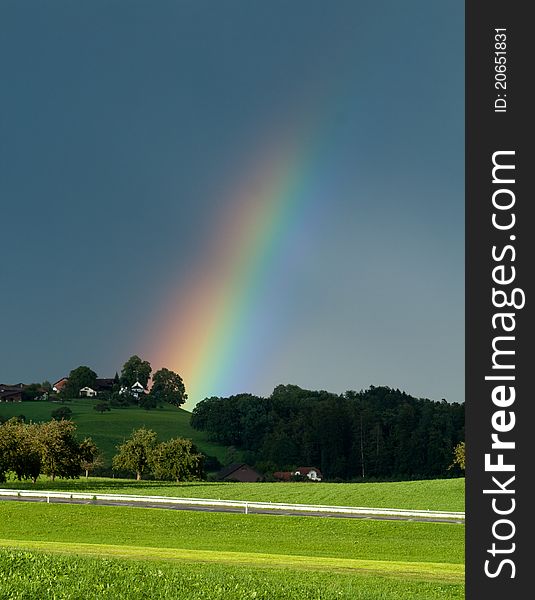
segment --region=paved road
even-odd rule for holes
[[[432,517],[414,517],[379,515],[351,514],[320,512],[302,512],[287,510],[274,510],[248,507],[248,514],[263,514],[281,516],[302,516],[375,520],[385,520],[440,523],[463,524],[464,521],[452,519]],[[50,498],[48,503],[57,503],[111,506],[121,506],[178,510],[183,510],[203,512],[244,513],[244,508],[235,507],[190,505],[186,504],[173,504],[142,502],[131,503],[111,500],[104,500],[100,499],[96,501],[80,499],[58,498]],[[47,498],[19,497],[15,496],[0,496],[0,501],[35,502],[47,503]]]

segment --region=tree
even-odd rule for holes
[[[5,474],[9,471],[15,472],[19,481],[23,479],[30,479],[35,483],[39,475],[41,468],[41,460],[35,443],[37,436],[38,425],[27,425],[15,417],[0,426],[0,481],[5,481]]]
[[[23,401],[34,401],[40,399],[43,394],[43,390],[40,384],[36,383],[32,383],[24,386],[21,393]]]
[[[130,395],[126,393],[112,392],[109,398],[110,407],[117,408],[123,408],[128,406],[130,399]]]
[[[450,468],[455,467],[453,466],[458,465],[461,470],[465,472],[465,442],[461,442],[456,445],[453,452],[454,454],[454,459],[452,464]]]
[[[112,394],[114,393],[118,393],[120,390],[121,389],[120,378],[117,372],[116,371],[114,378],[112,388]]]
[[[80,447],[75,437],[76,426],[72,421],[64,420],[58,421],[52,420],[39,426],[37,430],[37,446],[41,459],[41,465],[43,473],[50,476],[53,482],[56,476],[67,478],[75,478],[79,476],[81,469]]]
[[[17,441],[15,435],[15,429],[19,424],[13,420],[10,420],[0,426],[0,482],[6,482],[6,473],[12,470],[13,457],[17,454]]]
[[[99,402],[94,406],[94,410],[101,413],[101,414],[107,411],[111,411],[110,403],[106,402]]]
[[[102,456],[97,446],[91,438],[85,438],[80,444],[79,450],[80,454],[82,468],[85,470],[85,477],[88,478],[89,471],[101,466],[104,464]]]
[[[52,411],[51,415],[52,419],[57,420],[69,420],[72,414],[72,413],[71,409],[65,406],[62,406]]]
[[[143,474],[149,470],[153,456],[152,456],[157,443],[155,431],[141,428],[133,431],[130,437],[124,443],[117,447],[118,453],[113,458],[113,468],[117,470],[122,469],[136,473],[136,479],[141,480]]]
[[[165,402],[179,407],[186,401],[187,396],[183,380],[178,374],[165,368],[162,368],[154,374],[153,383],[150,394],[159,402]]]
[[[165,442],[160,443],[154,450],[152,458],[152,466],[155,477],[162,480],[187,481],[201,479],[203,475],[203,456],[197,449],[190,439],[179,438],[175,438]]]
[[[60,394],[64,398],[78,398],[80,390],[85,387],[89,387],[94,388],[96,384],[97,374],[87,366],[80,366],[70,372],[67,383],[64,387]]]
[[[152,370],[150,363],[142,360],[139,356],[135,355],[127,360],[122,369],[120,380],[122,385],[130,388],[138,380],[146,389],[148,384]]]
[[[151,394],[142,394],[137,401],[139,407],[146,409],[144,410],[150,410],[158,407],[158,399]]]

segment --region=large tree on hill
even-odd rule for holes
[[[180,375],[163,367],[153,375],[153,383],[150,395],[154,397],[158,402],[165,402],[179,407],[186,401],[187,397],[184,383]]]
[[[81,389],[85,387],[89,387],[94,388],[96,383],[97,375],[93,370],[86,366],[80,366],[70,372],[67,383],[61,392],[61,396],[65,398],[77,398]]]
[[[135,355],[127,360],[122,369],[120,378],[121,384],[127,387],[131,387],[138,380],[146,389],[151,375],[152,367],[148,361],[143,361],[139,356]]]
[[[155,432],[144,428],[141,428],[133,431],[130,437],[122,444],[117,447],[118,453],[113,458],[113,468],[117,470],[124,470],[136,473],[136,479],[141,480],[144,473],[148,471],[152,462],[153,457],[153,453],[157,444],[157,437]]]

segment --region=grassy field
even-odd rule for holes
[[[325,519],[310,517],[284,517],[265,515],[232,514],[88,505],[64,505],[40,503],[2,502],[0,506],[0,539],[111,545],[126,545],[136,547],[170,548],[220,553],[231,552],[277,555],[289,555],[395,561],[400,560],[407,561],[462,564],[463,559],[463,543],[464,529],[463,525],[388,521],[375,521],[351,519]]]
[[[184,563],[179,565],[160,562],[149,563],[132,560],[100,559],[76,556],[63,556],[16,550],[0,550],[0,598],[15,600],[29,599],[58,600],[126,600],[138,598],[180,600],[366,600],[379,599],[414,600],[463,599],[463,586],[457,583],[415,580],[411,578],[379,577],[361,573],[357,575],[337,572],[293,571],[286,569],[272,569]]]
[[[385,508],[398,508],[426,510],[464,511],[464,478],[454,479],[375,483],[256,483],[206,482],[176,483],[152,481],[137,482],[132,480],[104,478],[94,478],[74,480],[57,480],[53,482],[42,476],[36,484],[14,481],[0,485],[5,488],[42,490],[89,491],[101,493],[114,493],[236,500],[263,501],[290,503],[321,504],[343,506],[359,506]]]
[[[405,599],[463,598],[464,527],[460,525],[425,523],[226,514],[85,505],[65,505],[0,502],[0,547],[8,550],[0,554],[0,564],[28,563],[29,571],[19,568],[19,584],[10,583],[17,590],[26,589],[27,596],[6,596],[12,598],[31,598],[31,586],[45,580],[49,591],[55,587],[66,595],[49,596],[57,598],[101,597],[136,598],[258,598],[275,599],[386,598]],[[125,581],[123,596],[114,596],[112,587],[104,592],[109,595],[76,595],[77,589],[61,588],[61,579],[75,579],[74,572],[81,574],[77,584],[91,590],[91,581],[115,585],[116,581]]]
[[[192,439],[199,449],[208,455],[214,456],[223,461],[227,448],[207,440],[206,434],[194,430],[190,425],[190,412],[169,405],[148,411],[137,407],[114,409],[103,414],[95,412],[94,407],[98,401],[91,399],[78,399],[64,404],[72,410],[72,420],[77,424],[77,434],[80,439],[90,435],[104,455],[107,466],[111,465],[111,460],[116,451],[115,447],[131,434],[132,430],[141,427],[145,427],[155,430],[161,441],[176,437],[184,437]],[[0,403],[0,417],[9,418],[23,414],[27,421],[31,420],[35,422],[50,420],[52,411],[62,406],[59,402],[39,402]]]

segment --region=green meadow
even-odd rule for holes
[[[28,590],[40,580],[50,580],[47,589],[62,591],[55,598],[76,598],[77,590],[72,583],[61,589],[61,581],[76,572],[83,575],[80,584],[91,589],[90,581],[106,582],[108,596],[86,596],[82,597],[155,598],[322,598],[462,598],[464,567],[464,529],[463,525],[426,523],[211,513],[86,505],[65,505],[0,502],[0,547],[6,550],[0,554],[0,564],[29,564],[29,569],[18,568],[16,590]],[[113,596],[113,586],[123,580],[125,588],[117,587],[122,596]],[[102,569],[118,576],[101,577]],[[32,595],[3,596],[22,599]],[[181,595],[172,595],[175,584]]]
[[[464,596],[464,525],[452,524],[214,513],[157,509],[0,501],[0,600],[102,600],[260,600],[461,600]],[[196,482],[180,483],[103,478],[52,481],[41,476],[37,483],[12,481],[1,484],[2,488],[110,493],[334,505],[464,511],[464,479],[454,479],[373,483],[264,483]],[[189,425],[190,413],[171,407],[149,411],[137,408],[116,409],[102,415],[93,411],[95,400],[79,400],[69,403],[80,437],[91,436],[104,452],[108,465],[117,445],[136,428],[143,426],[154,429],[162,440],[178,436],[189,437],[206,453],[223,459],[227,448],[212,443]],[[30,402],[0,406],[0,415],[7,418],[24,414],[27,420],[46,421],[58,403]]]
[[[37,483],[11,481],[1,485],[5,488],[43,490],[150,495],[177,497],[202,498],[332,505],[341,506],[355,506],[425,510],[464,511],[464,478],[452,479],[394,482],[368,483],[267,483],[197,482],[178,483],[153,481],[136,481],[124,479],[102,478],[83,478],[76,480],[57,480],[53,482],[45,477],[40,477]]]
[[[18,502],[1,502],[0,507],[0,539],[93,544],[160,548],[174,548],[220,552],[236,552],[379,560],[398,560],[461,564],[463,560],[463,542],[464,529],[463,525],[352,519],[233,514],[90,505],[70,505]]]
[[[106,465],[110,467],[112,458],[116,452],[116,446],[129,437],[133,429],[144,427],[154,430],[162,442],[176,436],[192,439],[201,451],[208,455],[215,456],[220,460],[224,460],[226,447],[209,441],[205,433],[194,430],[190,425],[191,414],[184,410],[168,405],[152,410],[147,410],[137,407],[115,409],[101,414],[96,412],[94,408],[98,401],[93,399],[78,399],[64,403],[72,412],[72,420],[77,424],[77,434],[79,439],[91,436],[104,455]],[[37,422],[50,420],[52,411],[63,405],[57,402],[28,401],[19,403],[4,403],[0,405],[0,416],[8,419],[15,416],[24,415],[27,421]]]
[[[97,559],[84,556],[68,556],[15,549],[0,550],[0,598],[15,600],[29,599],[56,600],[131,600],[140,598],[178,600],[372,600],[376,599],[415,600],[463,599],[464,593],[462,584],[433,580],[427,581],[411,577],[373,576],[364,571],[357,574],[301,569],[262,568],[200,563],[174,563],[155,561],[124,560],[105,558]]]

